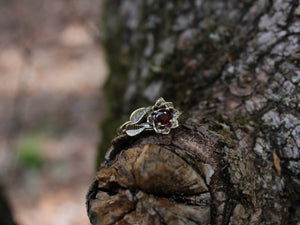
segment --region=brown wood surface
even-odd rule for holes
[[[94,224],[159,224],[163,223],[176,224],[209,224],[211,215],[211,195],[209,191],[208,185],[215,186],[219,181],[218,171],[222,168],[220,156],[217,149],[218,143],[218,137],[207,132],[203,132],[188,126],[176,129],[169,135],[158,135],[152,132],[142,135],[133,142],[132,138],[125,135],[118,137],[114,142],[114,144],[107,154],[107,159],[97,175],[96,180],[90,191],[89,196],[94,195],[89,203],[89,214],[91,219]],[[121,146],[118,142],[122,142]]]

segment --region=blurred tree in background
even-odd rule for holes
[[[4,194],[4,190],[1,184],[0,187],[0,224],[3,225],[15,225],[15,223],[12,216],[10,207],[8,203],[5,195]]]
[[[56,224],[65,224],[80,225],[88,223],[84,201],[86,189],[94,173],[95,147],[99,143],[98,122],[102,114],[104,106],[102,91],[102,85],[106,77],[106,67],[101,48],[97,40],[99,32],[98,27],[102,0],[69,0],[65,1],[57,0],[0,0],[0,149],[0,181],[5,191],[0,190],[0,224],[7,224],[2,220],[11,221],[11,217],[6,202],[9,202],[16,223],[23,225],[41,224],[45,225]]]
[[[195,169],[207,155],[206,162],[213,168],[214,174],[208,183],[211,199],[209,219],[202,224],[296,224],[300,222],[299,186],[300,182],[300,116],[299,112],[300,90],[300,21],[300,9],[298,0],[259,0],[255,1],[221,0],[205,1],[197,0],[187,1],[123,0],[108,0],[105,5],[103,27],[104,34],[103,41],[110,70],[110,75],[105,87],[107,102],[107,112],[101,126],[103,137],[98,160],[98,164],[103,160],[104,154],[109,147],[118,126],[129,119],[130,112],[139,107],[153,105],[158,97],[163,96],[167,101],[171,101],[183,111],[185,116],[182,126],[166,137],[159,135],[145,134],[132,138],[115,140],[105,163],[89,193],[89,214],[92,224],[109,224],[117,221],[121,224],[159,223],[168,224],[173,219],[182,224],[198,224],[195,218],[198,211],[183,211],[181,202],[200,208],[202,203],[190,202],[183,189],[168,193],[162,190],[174,190],[175,181],[161,184],[159,178],[148,179],[147,175],[133,177],[129,174],[139,174],[137,165],[144,165],[148,159],[145,155],[156,152],[155,148],[144,147],[149,143],[168,149],[166,159],[174,160],[176,154]],[[154,163],[153,168],[161,169],[159,156],[153,156]],[[142,155],[137,157],[129,149],[133,148]],[[133,163],[127,154],[133,154],[137,161]],[[138,180],[143,179],[148,182],[147,187]],[[120,198],[127,202],[122,207]],[[202,195],[191,193],[196,198]],[[189,152],[192,156],[187,156],[185,152]],[[155,174],[167,172],[163,170]],[[137,193],[143,193],[143,198]],[[118,206],[120,211],[115,211]]]

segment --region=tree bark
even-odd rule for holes
[[[300,8],[298,0],[261,0],[253,1],[223,0],[201,1],[109,0],[105,6],[103,42],[107,52],[107,59],[111,73],[105,88],[108,104],[107,116],[102,124],[103,143],[100,149],[99,163],[114,136],[116,128],[126,121],[133,110],[139,107],[152,105],[158,97],[162,96],[183,111],[179,128],[175,129],[168,135],[161,135],[146,131],[134,137],[122,135],[115,138],[87,196],[88,213],[92,224],[296,224],[300,223],[300,103]]]

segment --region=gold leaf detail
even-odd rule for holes
[[[134,136],[140,133],[144,130],[145,130],[145,126],[134,124],[128,124],[126,127],[126,134],[130,136]]]
[[[143,108],[140,108],[136,110],[131,114],[130,119],[130,120],[132,124],[137,123],[142,119],[147,112],[147,108],[145,107],[141,107]]]

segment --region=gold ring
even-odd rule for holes
[[[134,136],[140,133],[145,130],[153,130],[157,133],[162,134],[170,134],[171,129],[175,128],[179,126],[178,119],[181,114],[180,110],[175,109],[172,102],[166,102],[161,96],[153,106],[139,108],[133,112],[130,117],[130,120],[121,125],[118,130],[118,134],[123,134],[125,133],[130,136]]]

